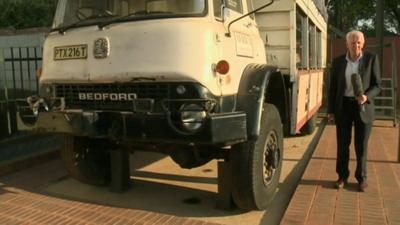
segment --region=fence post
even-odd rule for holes
[[[7,130],[8,134],[11,134],[11,127],[9,111],[8,103],[9,105],[8,98],[8,94],[6,76],[5,62],[4,55],[4,49],[2,48],[0,48],[0,76],[1,84],[0,90],[3,89],[4,93],[4,98],[5,99],[0,99],[0,101],[3,101],[4,100],[5,112],[7,121]]]
[[[395,105],[394,109],[395,117],[397,120],[396,122],[398,123],[397,126],[399,127],[398,130],[398,153],[397,161],[400,163],[400,122],[399,117],[397,114],[397,106],[398,108],[397,101],[397,91],[398,87],[397,60],[397,48],[395,40],[394,42],[393,40],[392,47],[393,62],[392,67],[393,77],[394,95],[394,100],[393,104]]]

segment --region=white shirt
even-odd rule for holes
[[[352,61],[349,57],[349,56],[348,52],[346,56],[347,64],[345,72],[346,83],[346,87],[345,91],[344,96],[349,97],[354,97],[354,92],[351,80],[351,75],[355,73],[358,74],[358,69],[361,57],[362,57],[362,52],[361,54],[357,59],[356,61]]]

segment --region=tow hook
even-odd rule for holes
[[[28,103],[30,108],[35,116],[37,116],[39,112],[39,108],[42,106],[46,111],[49,111],[49,108],[44,98],[37,96],[34,95],[27,98],[27,103]]]

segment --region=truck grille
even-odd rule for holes
[[[118,84],[115,83],[111,84],[59,84],[55,85],[55,91],[56,97],[65,97],[66,108],[71,109],[104,110],[122,110],[131,111],[133,107],[132,101],[123,99],[121,101],[120,94],[124,95],[129,94],[134,94],[135,98],[140,99],[155,99],[154,111],[161,111],[161,100],[170,98],[170,88],[171,84],[167,83],[146,83],[124,84]],[[79,95],[83,93],[92,93],[92,97],[95,93],[97,96],[120,96],[114,99],[100,97],[96,99],[81,100]]]

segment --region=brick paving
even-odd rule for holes
[[[0,176],[0,225],[15,225],[19,224],[34,225],[86,225],[95,225],[99,224],[110,225],[128,225],[132,224],[141,225],[163,224],[190,225],[217,225],[214,223],[157,213],[141,210],[115,207],[96,204],[88,202],[83,202],[60,198],[41,191],[41,187],[64,177],[67,175],[62,163],[59,159],[56,159],[38,166],[8,175],[4,176]]]
[[[336,133],[334,125],[328,125],[325,129],[302,178],[292,198],[281,222],[281,225],[297,225],[301,224],[314,225],[336,225],[340,224],[359,225],[391,225],[400,224],[400,163],[397,162],[398,152],[398,128],[387,126],[374,126],[370,137],[368,157],[368,182],[369,186],[364,193],[357,192],[357,183],[354,177],[355,165],[355,155],[353,145],[351,148],[351,153],[349,186],[339,190],[332,188],[337,178],[335,170],[336,156]]]
[[[398,128],[379,126],[374,127],[371,136],[368,157],[368,180],[369,186],[364,194],[357,192],[356,180],[353,176],[355,168],[355,154],[352,146],[350,164],[351,174],[349,187],[339,190],[333,188],[334,181],[337,179],[335,171],[336,150],[335,127],[329,124],[325,129],[281,222],[282,225],[294,225],[301,224],[314,225],[346,224],[353,225],[387,225],[400,224],[400,165],[397,161],[397,152]],[[132,224],[149,225],[154,224],[213,225],[214,223],[137,209],[123,208],[73,200],[50,195],[41,191],[45,186],[66,176],[66,172],[61,161],[56,159],[35,167],[4,176],[0,176],[0,225],[29,224],[59,224],[63,225],[88,224],[100,224],[127,225]]]

